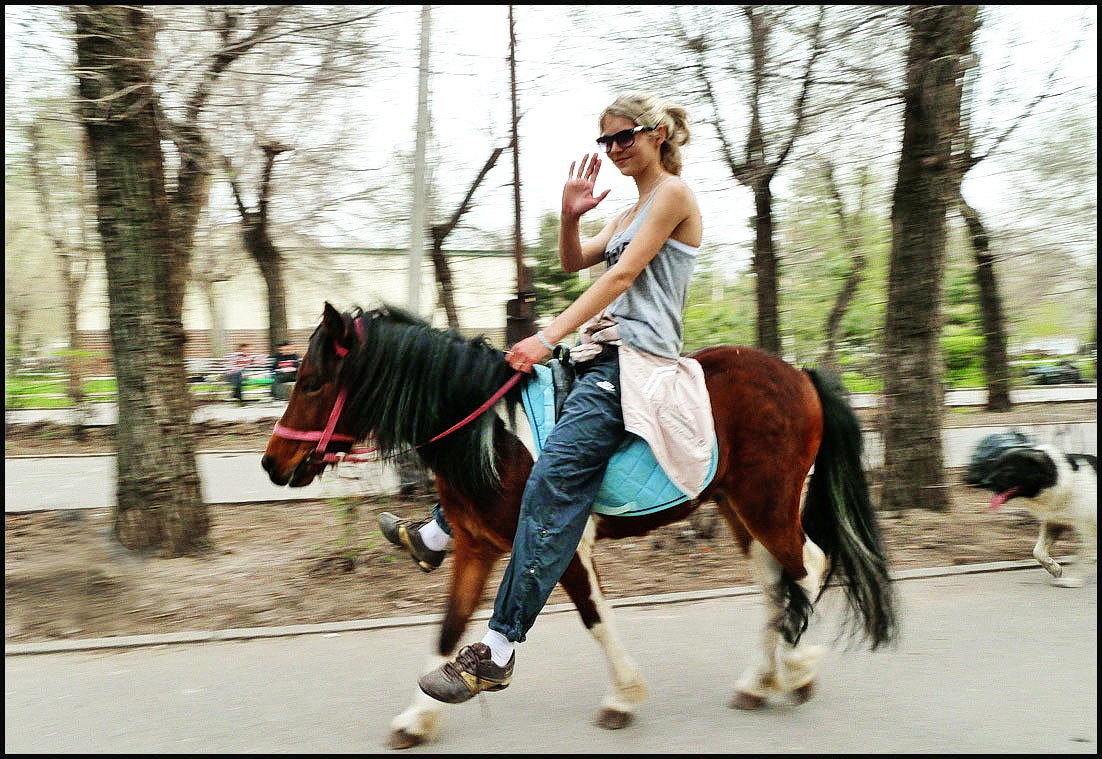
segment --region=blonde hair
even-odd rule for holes
[[[680,175],[682,168],[681,147],[689,143],[688,113],[684,108],[649,93],[634,93],[619,96],[601,114],[598,121],[598,129],[603,128],[604,119],[609,116],[620,116],[632,120],[636,125],[652,127],[666,126],[666,138],[660,146],[660,158],[664,168],[672,174]]]

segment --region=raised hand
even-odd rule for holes
[[[610,190],[605,190],[600,196],[594,197],[593,193],[595,182],[601,166],[601,160],[597,154],[585,155],[578,166],[576,161],[571,163],[563,193],[562,204],[562,213],[576,218],[587,212],[599,204],[608,194]]]

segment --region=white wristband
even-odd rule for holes
[[[536,332],[536,336],[539,340],[548,350],[553,352],[555,346],[550,343],[544,334],[542,329]]]

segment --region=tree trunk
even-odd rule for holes
[[[288,324],[286,312],[286,294],[282,261],[279,251],[272,242],[265,225],[259,225],[248,221],[243,239],[246,249],[257,263],[267,288],[267,299],[269,334],[269,350],[272,355],[277,351],[277,347],[288,338]]]
[[[43,165],[46,147],[43,124],[37,121],[29,126],[28,133],[30,148],[28,155],[34,190],[43,218],[43,222],[57,258],[62,283],[65,289],[65,318],[68,340],[68,349],[65,359],[67,378],[67,394],[75,407],[77,418],[81,417],[84,399],[82,365],[77,337],[77,311],[83,279],[73,262],[80,255],[62,236],[62,224],[56,215],[53,202],[55,188],[51,186],[50,178]],[[77,435],[82,435],[82,426],[78,424]],[[83,181],[83,174],[78,174],[79,180]]]
[[[941,437],[943,398],[941,389],[940,312],[945,252],[947,202],[951,193],[951,144],[960,121],[962,56],[969,54],[977,10],[976,6],[911,6],[908,10],[911,39],[907,55],[903,140],[892,211],[892,241],[885,337],[885,401],[882,426],[884,441],[883,504],[887,509],[922,508],[946,511],[951,503],[945,477]]]
[[[460,322],[454,299],[454,285],[450,267],[443,252],[443,245],[447,232],[441,227],[432,227],[432,251],[431,255],[437,282],[440,301],[444,308],[449,328],[456,331],[460,330]]]
[[[861,202],[854,218],[850,218],[845,208],[841,193],[836,183],[833,168],[828,164],[826,168],[826,177],[835,206],[835,214],[838,219],[840,236],[844,247],[849,256],[850,268],[827,319],[825,327],[825,347],[820,360],[821,365],[837,371],[836,347],[841,333],[841,323],[852,302],[863,279],[866,261],[857,229],[864,209]],[[865,197],[864,186],[862,186],[861,198]]]
[[[756,282],[756,305],[757,309],[756,332],[757,346],[778,356],[783,355],[779,329],[778,282],[778,263],[774,245],[771,189],[767,180],[753,183],[755,206],[755,237],[753,253],[753,266]]]
[[[257,194],[258,202],[256,211],[246,209],[243,196],[234,175],[232,166],[227,156],[222,158],[242,221],[243,241],[245,249],[257,263],[267,288],[269,354],[277,353],[278,346],[288,339],[288,323],[286,313],[286,293],[281,255],[272,240],[268,230],[268,210],[271,198],[274,162],[279,155],[290,150],[288,146],[273,142],[260,146],[264,153],[264,160]]]
[[[207,304],[210,323],[210,345],[211,357],[217,360],[229,353],[229,347],[226,337],[225,322],[219,297],[215,285],[217,281],[209,277],[204,277],[198,281]]]
[[[958,187],[956,204],[967,226],[976,266],[975,275],[978,288],[982,327],[984,336],[984,365],[988,397],[986,407],[990,411],[1009,411],[1012,407],[1010,392],[1010,373],[1005,324],[994,264],[995,260],[989,249],[989,239],[980,214],[963,199]]]
[[[96,177],[98,226],[105,253],[113,362],[118,385],[118,419],[116,435],[118,479],[113,531],[120,543],[133,549],[160,548],[165,555],[176,556],[204,547],[210,524],[200,488],[191,420],[192,400],[186,384],[183,356],[185,336],[179,314],[181,258],[187,255],[172,224],[172,213],[165,184],[160,132],[149,66],[154,57],[154,27],[150,15],[139,8],[114,6],[74,6],[81,117],[88,135],[90,156]]]

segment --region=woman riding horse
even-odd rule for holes
[[[621,173],[634,179],[639,196],[635,205],[609,222],[593,240],[580,241],[579,220],[610,193],[593,194],[602,161],[597,154],[584,156],[579,165],[572,164],[563,191],[559,251],[563,270],[574,273],[605,260],[608,268],[578,299],[535,335],[517,342],[507,354],[509,365],[525,373],[551,353],[554,344],[606,310],[618,326],[620,339],[633,348],[674,360],[680,356],[682,313],[702,233],[702,217],[693,194],[681,179],[680,147],[689,141],[685,110],[650,95],[620,96],[598,119],[603,134],[597,141]],[[448,703],[462,703],[482,691],[500,691],[509,685],[515,663],[514,643],[522,642],[576,552],[609,461],[626,436],[621,400],[618,345],[605,343],[594,358],[576,365],[576,378],[559,418],[533,467],[523,494],[519,526],[483,640],[463,647],[453,659],[418,679],[425,694]]]
[[[438,732],[445,704],[509,686],[515,658],[512,645],[524,639],[557,581],[561,583],[608,660],[614,688],[602,702],[601,727],[623,728],[647,693],[642,678],[615,631],[593,562],[594,540],[636,536],[686,517],[703,501],[715,501],[762,587],[767,616],[758,655],[737,681],[733,707],[751,709],[776,696],[805,701],[813,691],[819,649],[801,642],[818,597],[834,578],[849,599],[850,622],[877,647],[891,640],[896,629],[890,578],[861,460],[861,429],[840,385],[814,369],[801,371],[765,351],[736,346],[712,346],[680,359],[682,308],[702,228],[693,195],[679,178],[679,147],[688,140],[684,111],[647,95],[619,98],[601,114],[599,144],[639,189],[639,201],[585,244],[579,240],[579,217],[608,196],[592,194],[601,159],[594,155],[571,167],[563,194],[560,257],[569,272],[606,260],[608,268],[581,297],[539,333],[515,344],[506,359],[485,341],[436,330],[421,320],[390,308],[340,313],[328,303],[299,369],[299,380],[260,462],[275,485],[306,486],[359,440],[374,438],[383,457],[415,450],[435,477],[441,504],[455,535],[452,576],[436,654],[411,705],[392,722],[392,746],[405,748],[429,740]],[[715,443],[714,471],[696,499],[643,515],[590,510],[612,456],[634,423],[634,406],[620,399],[635,388],[633,361],[639,356],[674,365],[698,366],[705,386]],[[535,461],[514,430],[498,414],[478,414],[501,398],[514,405],[521,394],[515,382],[575,328],[589,336],[594,324],[611,325],[580,347],[573,388]],[[485,636],[453,656],[498,558],[512,552]]]

